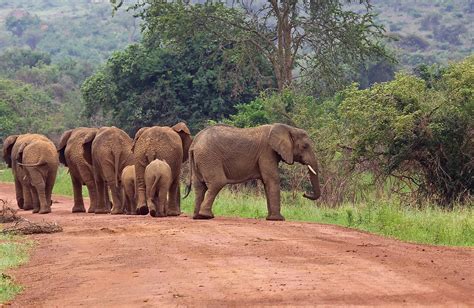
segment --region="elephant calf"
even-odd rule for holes
[[[170,166],[164,161],[155,158],[145,169],[145,180],[147,203],[150,215],[154,217],[163,217],[167,215],[168,204],[167,195],[172,183],[172,172]]]
[[[136,187],[135,166],[133,165],[129,165],[124,168],[121,176],[122,192],[123,200],[125,209],[127,214],[136,215],[136,209],[137,205],[136,200]]]

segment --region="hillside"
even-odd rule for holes
[[[393,40],[390,44],[395,50],[402,65],[412,67],[424,63],[446,63],[453,60],[459,60],[471,54],[474,49],[474,34],[472,30],[474,26],[474,0],[374,0],[374,10],[379,14],[378,19],[385,27],[389,36]]]
[[[109,0],[18,0],[14,1],[0,0],[0,50],[15,46],[23,46],[49,53],[54,61],[68,57],[83,59],[97,64],[102,62],[115,50],[122,49],[139,38],[140,32],[132,13],[121,10],[112,18]],[[373,0],[374,10],[378,15],[379,22],[384,24],[390,39],[389,45],[394,49],[401,63],[405,66],[414,66],[424,63],[447,62],[451,60],[459,60],[473,52],[474,36],[472,31],[474,16],[474,0]],[[29,13],[29,24],[7,26],[8,16],[22,17]]]
[[[0,49],[4,50],[13,47],[25,47],[45,52],[51,55],[53,62],[69,57],[75,59],[85,60],[96,65],[103,62],[115,50],[121,49],[129,44],[135,42],[139,36],[139,30],[136,19],[129,13],[122,9],[113,19],[111,7],[107,0],[42,0],[38,1],[24,0],[9,1],[5,0],[0,0]]]

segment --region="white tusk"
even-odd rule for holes
[[[316,171],[309,165],[307,165],[308,169],[315,175],[317,175]]]

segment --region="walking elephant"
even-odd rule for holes
[[[122,199],[124,203],[124,207],[127,214],[134,215],[136,214],[136,188],[135,165],[129,165],[124,168],[122,172],[121,178],[122,190]]]
[[[33,140],[35,141],[22,143],[18,150],[18,154],[17,161],[20,169],[24,169],[25,174],[29,185],[33,202],[33,213],[47,214],[51,212],[51,205],[52,203],[51,196],[59,165],[59,158],[54,144],[49,140]]]
[[[189,150],[190,160],[190,182],[188,183],[186,196],[193,185],[196,196],[195,200],[194,219],[208,219],[213,218],[212,205],[217,194],[225,185],[239,183],[254,179],[261,179],[264,185],[267,202],[268,215],[266,220],[285,220],[280,211],[280,180],[278,170],[278,165],[281,160],[292,165],[295,161],[308,166],[313,192],[303,196],[312,200],[320,198],[320,192],[317,160],[312,147],[312,142],[305,130],[282,124],[275,124],[249,128],[237,128],[225,125],[218,125],[207,128],[197,134]]]
[[[135,159],[135,166],[137,185],[137,212],[145,216],[149,211],[146,203],[144,174],[146,166],[153,160],[158,159],[166,161],[171,169],[172,175],[172,180],[169,192],[168,216],[177,216],[181,214],[180,205],[179,177],[181,172],[181,166],[188,158],[188,150],[192,140],[189,129],[184,123],[180,122],[172,127],[161,127],[157,126],[141,128],[136,134],[134,139],[133,148]]]
[[[107,187],[110,188],[113,201],[113,207],[110,214],[124,214],[121,193],[121,187],[120,178],[123,170],[126,166],[134,164],[134,159],[132,151],[132,140],[123,130],[113,127],[103,127],[94,132],[88,133],[84,140],[83,148],[84,150],[84,157],[87,162],[92,165],[97,192],[97,206],[95,209],[95,214],[102,214],[110,212],[107,206],[108,196],[108,192]]]
[[[168,192],[169,192],[172,180],[172,171],[168,164],[164,161],[155,158],[146,168],[145,173],[146,194],[148,207],[151,216],[156,217],[163,217],[167,216],[168,204]]]
[[[12,171],[14,179],[16,196],[17,204],[20,209],[28,210],[32,210],[34,206],[33,207],[32,191],[25,173],[24,169],[19,167],[18,163],[17,163],[19,148],[25,143],[31,142],[35,140],[49,140],[46,136],[38,134],[23,134],[21,135],[11,135],[4,140],[3,147],[3,158],[9,168],[12,168]]]
[[[82,193],[82,185],[86,185],[89,192],[90,202],[89,213],[94,213],[97,206],[97,194],[92,165],[87,162],[84,157],[84,150],[83,146],[89,134],[93,135],[97,133],[98,129],[94,128],[78,127],[64,132],[60,139],[59,145],[57,149],[60,162],[69,168],[73,188],[74,200],[74,205],[72,209],[73,213],[86,211],[84,205]]]

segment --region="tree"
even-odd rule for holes
[[[5,21],[5,25],[8,31],[13,32],[11,33],[20,38],[26,30],[34,27],[38,27],[40,23],[39,17],[35,15],[31,15],[28,11],[16,10],[18,11],[14,11],[8,15]]]
[[[298,69],[300,75],[310,74],[316,70],[326,79],[337,82],[340,66],[357,63],[375,54],[384,55],[384,49],[378,44],[377,39],[382,37],[383,28],[374,21],[369,0],[352,1],[330,0],[270,0],[266,2],[254,2],[253,0],[233,1],[230,8],[220,2],[208,1],[203,4],[189,4],[189,1],[170,1],[138,0],[134,8],[146,23],[145,33],[159,33],[172,40],[181,40],[180,35],[202,31],[208,31],[223,44],[236,44],[250,53],[259,52],[271,63],[279,91],[291,84],[294,78],[294,72]],[[188,16],[188,23],[184,24],[178,19],[171,17],[170,12],[180,11],[180,17]],[[364,8],[357,13],[355,10],[361,7],[346,6],[346,4],[359,3]],[[124,3],[119,0],[111,0],[116,9]]]
[[[204,31],[189,36],[184,40],[165,46],[158,35],[148,35],[141,44],[132,45],[123,51],[115,52],[98,72],[86,80],[82,87],[83,98],[86,104],[85,115],[89,118],[94,118],[101,111],[104,116],[109,118],[111,123],[118,125],[132,133],[142,126],[159,125],[172,125],[179,121],[186,121],[192,130],[202,128],[209,119],[221,119],[234,112],[234,105],[252,100],[260,90],[272,85],[272,81],[261,77],[257,72],[268,72],[270,69],[261,57],[250,58],[231,45],[224,46]]]

